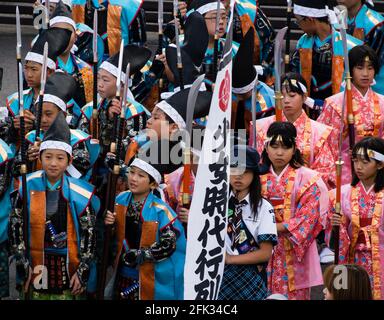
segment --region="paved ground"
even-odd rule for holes
[[[17,90],[17,75],[15,57],[16,38],[15,27],[13,26],[8,26],[0,25],[0,68],[3,68],[3,79],[0,94],[0,106],[5,106],[5,101],[6,97]],[[22,47],[22,56],[24,57],[29,50],[31,41],[37,32],[31,27],[22,27],[22,38],[23,42]],[[10,299],[17,299],[17,293],[14,289],[15,285],[15,270],[13,265],[11,265],[11,282],[10,286],[11,290],[11,294]],[[316,300],[323,300],[322,286],[312,288],[311,299]],[[150,49],[155,50],[157,43],[157,35],[153,33],[148,33],[148,45]]]

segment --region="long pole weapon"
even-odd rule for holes
[[[218,54],[219,36],[219,32],[220,12],[220,7],[221,1],[219,0],[217,0],[216,19],[215,26],[214,45],[213,67],[213,82],[215,82],[218,70]]]
[[[163,44],[163,0],[159,0],[158,3],[158,45],[157,54],[162,54]],[[161,101],[161,94],[163,89],[164,83],[163,75],[162,74],[164,69],[164,65],[162,64],[161,63],[162,68],[161,75],[159,79],[158,88],[158,101]]]
[[[36,136],[34,146],[36,147],[39,145],[38,138],[40,138],[41,124],[42,113],[43,105],[43,101],[45,89],[47,78],[47,71],[48,49],[48,43],[47,41],[44,45],[43,57],[43,61],[41,74],[40,87],[38,105],[36,112]],[[36,170],[36,166],[37,160],[35,160],[32,165],[32,169],[31,172],[34,172]]]
[[[98,62],[98,48],[97,44],[98,30],[98,13],[97,9],[94,10],[93,29],[93,106],[92,117],[91,134],[94,139],[99,139],[98,124],[98,117],[97,84]]]
[[[256,81],[252,91],[252,121],[253,129],[252,127],[253,141],[253,146],[256,150],[257,146],[256,135],[257,135],[256,126],[256,109],[257,95],[258,77],[258,73],[256,73]]]
[[[342,10],[338,16],[343,44],[347,87],[344,92],[342,109],[341,118],[341,125],[339,137],[339,142],[338,159],[336,163],[336,192],[335,213],[341,216],[341,187],[342,167],[344,163],[342,159],[342,148],[344,125],[345,109],[347,109],[348,125],[350,144],[350,148],[352,148],[351,142],[354,141],[354,128],[353,123],[354,122],[350,123],[350,110],[348,110],[348,106],[349,100],[351,104],[350,107],[352,107],[352,97],[348,93],[348,79],[349,81],[349,88],[351,88],[349,68],[349,65],[345,24],[346,22],[346,10]],[[339,238],[340,226],[333,226],[333,236],[334,242],[335,258],[334,263],[337,264],[339,263]],[[351,119],[353,122],[353,113],[351,113]]]
[[[22,160],[20,170],[21,175],[22,191],[22,199],[23,221],[23,238],[25,247],[25,251],[28,252],[29,248],[29,220],[27,200],[27,181],[26,177],[27,171],[26,159],[25,142],[25,130],[24,109],[22,93],[23,89],[23,82],[22,65],[19,61],[19,71],[18,75],[19,91],[19,96],[21,97],[19,100],[20,129],[20,139],[21,143],[20,147],[21,157]],[[28,299],[28,295],[26,293],[25,297]]]
[[[281,90],[281,76],[282,70],[281,57],[282,43],[288,27],[284,27],[278,31],[275,41],[274,63],[275,77],[275,105],[276,121],[282,121],[282,102],[283,96]]]
[[[16,6],[16,33],[17,37],[16,52],[17,72],[17,75],[19,75],[19,69],[21,61],[21,49],[22,45],[21,38],[21,32],[20,17],[19,8],[20,7]],[[19,97],[18,95],[19,100],[19,102],[22,97],[22,93],[20,96],[20,85],[18,80],[18,91]]]
[[[116,187],[119,174],[120,170],[120,158],[122,146],[123,134],[124,129],[126,108],[128,87],[130,70],[130,65],[129,62],[126,69],[125,80],[124,93],[121,102],[121,110],[118,123],[118,132],[116,152],[113,169],[113,171],[108,174],[108,178],[106,200],[106,207],[108,211],[113,212],[115,208]],[[97,292],[97,298],[101,300],[104,298],[104,291],[105,287],[109,253],[109,248],[111,240],[112,230],[112,226],[108,225],[105,230],[105,234],[100,274],[99,285]]]
[[[50,16],[50,2],[49,0],[45,0],[45,22],[46,28],[49,28]]]
[[[285,40],[285,55],[284,59],[285,67],[285,72],[289,72],[290,54],[290,47],[291,33],[291,29],[292,9],[292,0],[287,0],[287,32]]]
[[[344,60],[345,78],[346,86],[345,90],[347,110],[348,133],[349,137],[349,145],[351,151],[355,143],[355,135],[354,120],[352,98],[352,93],[351,80],[352,78],[350,73],[348,52],[347,39],[347,33],[346,31],[348,26],[347,23],[347,10],[344,6],[340,12],[339,16],[340,31],[342,39],[344,55]],[[344,117],[342,120],[344,121]],[[353,165],[351,168],[353,169]]]
[[[118,70],[116,86],[116,99],[120,100],[121,82],[121,75],[123,59],[124,49],[124,41],[122,38],[121,42],[119,54],[118,66]],[[116,153],[116,143],[118,131],[118,121],[119,115],[114,115],[113,141],[111,144],[110,150],[112,153]]]
[[[183,153],[184,172],[183,173],[183,185],[182,200],[184,208],[189,208],[190,202],[190,189],[189,189],[191,178],[191,143],[192,125],[195,106],[199,92],[200,87],[206,75],[202,74],[194,81],[190,90],[188,94],[187,103],[186,123],[186,127],[185,134],[186,132],[185,147]]]
[[[179,31],[177,22],[178,12],[178,0],[173,0],[173,12],[175,24],[175,38],[177,53],[177,67],[179,75],[180,81],[180,90],[183,90],[184,88],[183,71],[183,67],[181,53],[180,42],[179,35]]]

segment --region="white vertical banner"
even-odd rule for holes
[[[231,95],[231,83],[232,61],[225,68],[218,72],[211,105],[195,182],[188,223],[188,228],[186,258],[184,272],[184,298],[188,300],[213,300],[217,298],[222,279],[225,259],[225,236],[227,232],[227,211],[229,184],[230,147]]]
[[[201,153],[194,188],[194,192],[190,208],[188,227],[186,257],[184,272],[184,300],[216,300],[218,295],[223,276],[225,260],[225,238],[227,231],[227,212],[229,185],[230,153],[230,132],[232,97],[232,61],[231,57],[232,47],[232,14],[228,26],[227,36],[222,63],[222,68],[217,75]],[[231,12],[233,12],[234,0],[231,0]]]

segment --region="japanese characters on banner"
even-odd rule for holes
[[[229,186],[230,144],[231,99],[232,77],[232,59],[224,59],[223,67],[218,73],[205,132],[203,145],[196,177],[188,224],[188,236],[184,276],[184,299],[191,300],[213,300],[217,299],[223,275],[225,256],[225,237],[227,230],[227,210]],[[231,52],[231,46],[226,46],[228,50],[224,56],[228,56],[228,51]],[[231,34],[227,39],[231,44],[232,40]],[[234,1],[231,1],[231,8],[233,8]],[[233,31],[231,26],[229,32]],[[232,22],[231,18],[230,27]]]

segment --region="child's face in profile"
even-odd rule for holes
[[[156,106],[155,107],[152,112],[150,117],[147,122],[146,132],[147,136],[154,140],[166,139],[170,139],[171,133],[174,129],[172,128],[177,128],[177,124],[170,124],[168,120],[166,118],[166,114],[161,109]]]

